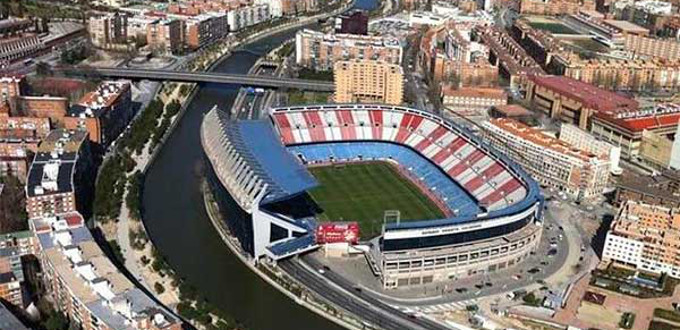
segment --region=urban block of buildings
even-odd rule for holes
[[[335,91],[334,100],[338,103],[382,103],[394,105],[400,105],[403,101],[403,68],[399,65],[370,60],[356,60],[342,61],[335,62],[333,71],[334,75]]]
[[[595,10],[595,1],[589,0],[549,0],[545,1],[537,0],[520,0],[519,5],[519,12],[522,14],[549,15],[558,15],[573,14],[577,13],[580,9]]]
[[[403,57],[403,51],[399,40],[389,37],[369,36],[345,34],[328,34],[307,29],[305,29],[296,33],[296,63],[301,66],[311,68],[317,70],[331,70],[337,61],[350,60],[355,59],[380,61],[391,64],[400,65]]]
[[[107,257],[95,241],[80,214],[76,212],[68,212],[44,217],[40,216],[30,219],[30,226],[38,241],[39,251],[37,255],[42,267],[43,279],[46,289],[54,301],[56,308],[67,315],[71,321],[86,330],[105,329],[181,330],[182,321],[165,307],[155,301],[126,278]]]
[[[632,268],[638,270],[659,274],[664,273],[676,278],[680,276],[680,262],[677,258],[678,250],[678,242],[680,238],[680,209],[629,200],[622,205],[615,219],[612,223],[606,237],[602,261]]]
[[[610,162],[606,157],[579,150],[568,144],[527,125],[509,118],[499,118],[483,122],[484,133],[496,148],[508,155],[525,169],[541,184],[563,192],[579,200],[586,200],[601,195],[606,187],[610,173]]]
[[[478,41],[473,40],[473,30],[478,23],[474,23],[452,23],[439,27],[433,28],[427,31],[421,42],[419,56],[419,61],[421,68],[436,80],[457,87],[493,87],[498,85],[499,67],[489,63],[489,48]],[[443,47],[438,46],[443,43]]]

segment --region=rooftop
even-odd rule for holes
[[[529,116],[533,113],[527,109],[520,105],[514,104],[508,104],[506,105],[502,105],[494,106],[493,108],[497,111],[509,117]]]
[[[597,113],[593,116],[603,121],[611,123],[632,133],[642,132],[644,130],[650,130],[673,127],[677,126],[680,119],[680,104],[670,103],[658,104],[654,107],[641,109],[637,111],[622,112],[617,114],[601,113]]]
[[[94,90],[84,95],[74,106],[70,107],[69,112],[69,116],[76,116],[97,117],[101,116],[102,112],[115,104],[122,94],[130,90],[130,83],[123,81],[107,81],[102,83]]]
[[[490,119],[491,124],[517,137],[543,147],[554,151],[560,154],[567,156],[575,157],[581,160],[586,161],[599,157],[591,153],[578,149],[567,143],[542,133],[540,130],[530,127],[525,124],[513,119],[505,118]]]
[[[275,131],[270,122],[263,120],[255,121],[235,121],[227,122],[226,134],[233,145],[247,161],[259,177],[269,184],[268,194],[264,198],[263,202],[270,202],[301,193],[317,185],[317,181],[295,157],[286,150]]]
[[[18,318],[8,310],[4,303],[0,302],[0,329],[24,330],[28,330],[28,327],[24,326]]]
[[[305,35],[318,39],[323,39],[324,42],[331,43],[340,43],[345,46],[373,46],[380,47],[401,48],[401,45],[398,39],[391,37],[372,36],[362,35],[345,34],[325,33],[307,29],[298,32],[298,34]]]
[[[454,88],[453,86],[447,85],[442,88],[442,96],[461,97],[491,98],[498,98],[507,99],[507,93],[503,89],[499,88],[490,88],[472,87]]]
[[[548,89],[554,92],[568,97],[581,102],[584,107],[588,107],[601,112],[613,113],[620,112],[627,112],[637,108],[639,103],[635,100],[581,81],[564,76],[531,76],[530,78],[535,84]]]
[[[81,131],[70,131],[63,129],[58,129],[52,131],[40,144],[28,174],[26,189],[29,197],[46,194],[64,193],[73,191],[72,178],[78,155],[80,148],[87,140],[87,132]]]

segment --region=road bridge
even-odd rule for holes
[[[334,92],[334,86],[332,82],[291,78],[279,77],[260,75],[232,74],[213,72],[200,72],[178,71],[158,69],[117,68],[72,67],[66,67],[62,68],[56,68],[52,70],[68,75],[87,76],[95,76],[114,79],[119,79],[173,81],[196,83],[209,83],[228,84],[268,88],[288,88],[312,91],[327,92]]]

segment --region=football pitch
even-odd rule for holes
[[[324,212],[318,216],[321,221],[357,221],[360,226],[362,239],[367,239],[380,234],[385,210],[399,210],[401,214],[401,221],[435,219],[444,218],[442,211],[410,181],[390,165],[383,162],[374,163],[346,164],[321,167],[313,167],[309,170],[321,185],[308,192]]]

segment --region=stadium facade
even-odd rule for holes
[[[243,250],[255,260],[264,257],[276,260],[316,248],[314,230],[317,225],[313,203],[309,202],[306,192],[318,184],[305,168],[310,165],[343,163],[361,161],[385,161],[397,166],[421,187],[427,187],[424,193],[441,205],[446,216],[442,219],[386,223],[379,237],[370,238],[367,258],[375,275],[380,277],[386,288],[423,284],[495,271],[518,263],[537,247],[541,236],[541,225],[544,201],[537,183],[515,163],[466,130],[436,115],[414,109],[396,106],[363,104],[331,104],[270,109],[269,120],[231,121],[226,114],[214,109],[205,115],[201,128],[201,141],[210,166],[209,177],[213,191],[222,205],[237,212],[226,217],[227,225],[239,241]]]

